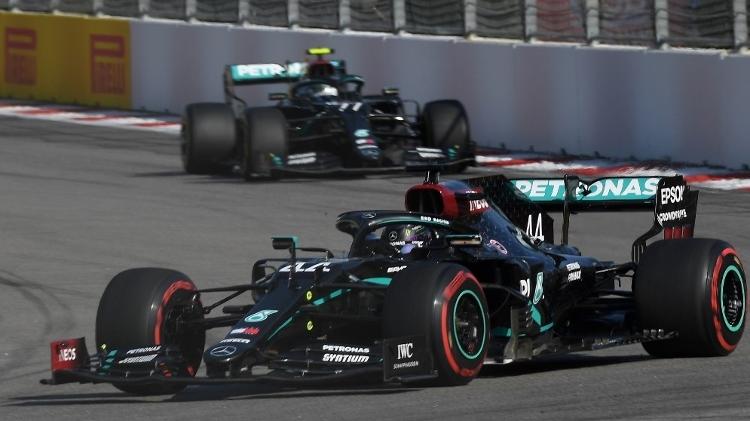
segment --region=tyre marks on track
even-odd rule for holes
[[[46,372],[47,369],[41,370],[38,360],[43,355],[48,358],[49,349],[47,341],[53,334],[62,334],[76,326],[71,307],[57,295],[65,294],[72,295],[77,293],[71,290],[46,286],[40,283],[32,281],[10,271],[0,269],[0,291],[5,297],[17,294],[23,302],[19,304],[29,309],[29,314],[35,316],[28,316],[21,320],[8,317],[0,318],[0,330],[13,337],[12,346],[0,353],[0,383],[30,374]]]

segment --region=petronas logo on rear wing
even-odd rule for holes
[[[657,190],[658,184],[662,177],[621,177],[603,178],[591,181],[590,183],[571,177],[568,181],[574,180],[575,192],[571,192],[568,198],[571,202],[633,201],[645,202],[653,200]],[[551,203],[563,203],[566,199],[566,183],[564,178],[548,179],[540,179],[516,179],[510,180],[513,185],[530,200],[534,202]]]

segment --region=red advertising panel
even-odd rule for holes
[[[35,85],[37,78],[37,64],[36,60],[37,36],[35,30],[26,28],[5,27],[5,68],[4,79],[6,83],[20,85]]]
[[[91,87],[92,93],[99,94],[110,94],[121,95],[126,93],[126,54],[124,37],[120,35],[91,34],[90,39],[91,75]]]

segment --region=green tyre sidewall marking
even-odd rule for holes
[[[458,296],[453,305],[453,332],[456,345],[463,357],[469,360],[474,360],[482,354],[485,345],[487,334],[487,323],[485,315],[485,311],[479,298],[473,290],[463,290]],[[456,313],[458,305],[463,295],[470,294],[478,305],[481,314],[480,315],[483,327],[482,334],[482,340],[481,345],[475,354],[470,355],[463,349],[458,338],[456,327]]]
[[[741,274],[738,268],[732,264],[726,268],[723,274],[719,289],[719,293],[721,294],[721,300],[720,298],[722,318],[725,326],[730,332],[734,333],[738,332],[743,325],[744,321],[746,297],[745,296],[745,285]],[[739,321],[736,326],[732,326],[729,322],[726,316],[725,306],[723,293],[724,289],[724,283],[729,272],[734,272],[740,281],[742,296],[742,313]]]

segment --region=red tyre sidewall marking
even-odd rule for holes
[[[718,286],[724,259],[727,255],[732,254],[736,255],[735,249],[729,248],[725,248],[717,259],[712,276],[711,289],[711,306],[713,317],[713,324],[716,337],[721,347],[727,352],[731,352],[736,348],[737,344],[732,345],[724,338],[723,329],[719,315],[720,311],[719,308],[718,297],[719,295]]]
[[[464,281],[468,280],[475,283],[480,292],[482,291],[479,283],[471,273],[460,271],[443,291],[443,302],[441,310],[441,323],[443,351],[452,370],[457,374],[463,377],[473,377],[482,367],[483,358],[479,360],[481,362],[473,369],[461,368],[453,355],[450,332],[448,324],[448,306],[451,299]],[[483,313],[482,318],[486,317]]]
[[[180,290],[193,291],[197,290],[192,282],[184,280],[178,280],[173,282],[163,295],[160,306],[157,310],[156,319],[154,330],[154,343],[159,346],[162,342],[162,336],[161,327],[163,320],[163,310],[173,295]],[[191,376],[195,376],[195,368],[188,364],[187,369]]]

